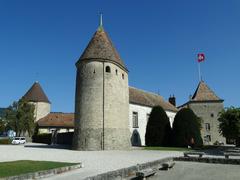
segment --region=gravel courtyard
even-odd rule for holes
[[[141,150],[119,151],[74,151],[66,149],[60,149],[50,148],[46,145],[32,144],[27,144],[26,147],[22,145],[0,145],[0,161],[28,160],[44,160],[49,161],[72,162],[81,162],[84,164],[84,168],[77,170],[58,175],[48,179],[83,179],[87,177],[110,171],[115,170],[126,167],[132,166],[138,164],[156,160],[168,157],[178,156],[182,155],[182,152],[177,152],[151,151]]]
[[[168,171],[159,171],[156,175],[149,178],[147,179],[152,180],[239,180],[240,178],[240,173],[239,169],[240,167],[239,165],[235,165],[215,164],[200,163],[188,162],[181,162],[177,161],[176,164],[173,169],[172,169]]]

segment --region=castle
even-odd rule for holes
[[[129,149],[131,145],[138,146],[145,145],[145,133],[147,123],[152,107],[159,105],[165,110],[169,118],[171,125],[178,110],[174,97],[170,97],[168,103],[159,95],[128,86],[128,70],[109,38],[102,25],[100,25],[87,46],[80,58],[76,63],[77,72],[76,77],[75,113],[50,113],[50,106],[51,104],[39,83],[35,82],[28,92],[24,96],[27,100],[35,105],[35,109],[36,121],[40,129],[45,129],[45,132],[55,132],[74,131],[73,144],[73,149],[80,150],[100,150],[123,149]],[[203,138],[205,142],[211,144],[215,141],[224,141],[219,135],[217,128],[217,121],[218,113],[223,109],[223,100],[219,99],[208,87],[205,83],[201,81],[194,95],[189,102],[179,107],[190,107],[196,114],[204,119],[203,124],[205,128],[203,131]]]

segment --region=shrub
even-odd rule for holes
[[[163,108],[159,106],[155,106],[152,110],[147,124],[145,138],[145,142],[146,146],[168,146],[169,144],[169,137],[171,129],[169,119],[166,113]]]
[[[185,147],[192,144],[191,139],[195,140],[194,141],[194,146],[202,146],[202,140],[200,131],[201,125],[200,120],[194,113],[191,109],[187,108],[182,108],[176,115],[173,124],[173,145],[179,147]]]
[[[51,144],[51,140],[52,134],[44,133],[43,134],[39,134],[35,135],[32,136],[32,142],[38,143]]]
[[[11,139],[7,138],[3,138],[5,139],[0,139],[0,144],[11,144]]]

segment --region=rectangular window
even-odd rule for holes
[[[210,123],[205,123],[205,127],[206,131],[210,131]]]
[[[208,135],[204,136],[204,141],[207,142],[211,142],[211,135]]]
[[[206,141],[209,142],[211,142],[211,135],[206,135],[205,138],[206,136]]]
[[[138,128],[138,113],[137,112],[133,112],[132,116],[133,124],[133,128]]]

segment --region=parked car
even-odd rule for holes
[[[12,141],[12,144],[25,144],[26,142],[26,138],[24,137],[14,137]]]

